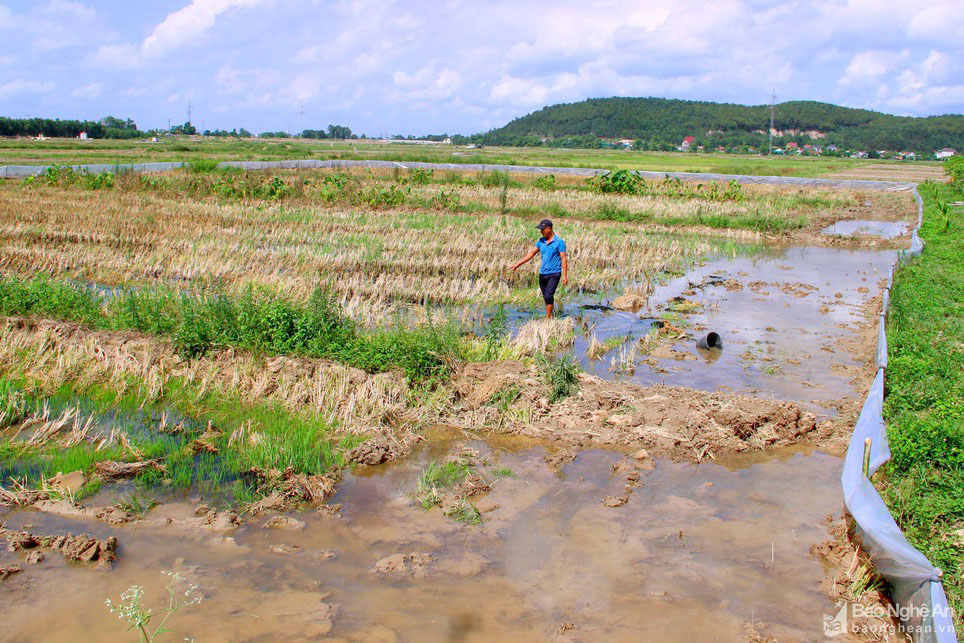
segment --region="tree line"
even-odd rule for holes
[[[51,137],[76,138],[84,131],[92,138],[132,138],[145,136],[144,132],[139,131],[136,124],[130,119],[124,119],[108,116],[96,121],[51,119],[43,118],[30,118],[20,119],[4,117],[0,117],[0,136],[28,136],[35,137],[40,136]]]
[[[708,147],[764,147],[768,144],[769,105],[754,106],[657,98],[626,98],[614,97],[548,106],[496,129],[470,138],[483,144],[567,147],[597,147],[612,139],[631,139],[645,149],[677,148],[686,136],[694,136],[696,145]],[[810,143],[860,150],[903,150],[929,153],[945,147],[964,148],[964,115],[949,115],[922,117],[903,117],[811,101],[792,101],[775,105],[775,129],[784,133],[773,140],[780,147],[791,141],[802,145]],[[826,135],[814,140],[806,133],[814,130]]]
[[[27,136],[32,137],[43,136],[53,138],[76,138],[85,131],[88,137],[98,139],[124,139],[162,135],[168,133],[176,135],[198,135],[198,129],[190,122],[172,126],[169,130],[156,129],[141,131],[133,120],[107,116],[98,121],[37,118],[18,119],[0,116],[0,136]],[[330,124],[327,128],[318,130],[306,129],[301,134],[301,138],[328,139],[355,139],[359,138],[348,126]],[[203,131],[203,136],[248,138],[254,135],[243,127],[230,130],[219,129]],[[263,132],[261,136],[267,138],[290,138],[288,132]]]

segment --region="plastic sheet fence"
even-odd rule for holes
[[[865,441],[870,440],[869,476],[891,457],[882,415],[885,370],[887,366],[887,341],[885,325],[894,273],[901,263],[922,253],[924,245],[919,236],[923,210],[922,200],[914,183],[673,172],[639,172],[639,176],[649,179],[676,178],[687,181],[735,181],[742,184],[766,184],[891,191],[912,191],[918,206],[918,221],[913,230],[910,247],[902,252],[891,267],[879,320],[876,360],[878,371],[861,411],[846,454],[841,480],[846,507],[855,520],[858,532],[877,569],[889,582],[893,591],[892,595],[901,619],[919,642],[952,643],[957,640],[950,612],[938,570],[906,540],[874,486],[863,472]],[[246,170],[348,168],[354,167],[478,171],[498,171],[545,174],[597,175],[607,170],[588,168],[559,168],[532,166],[347,160],[294,160],[266,162],[223,162],[218,165]],[[161,172],[185,167],[185,162],[103,165],[102,164],[70,166],[76,171],[85,173],[120,172]],[[44,173],[49,166],[0,166],[0,178],[20,178]]]
[[[878,570],[890,583],[894,602],[902,621],[917,641],[951,643],[957,640],[949,608],[940,578],[942,573],[907,541],[878,492],[863,471],[865,445],[869,442],[869,460],[868,475],[872,476],[880,466],[891,458],[882,413],[885,370],[887,366],[887,340],[885,324],[895,272],[901,263],[922,253],[923,243],[919,236],[923,208],[921,198],[915,187],[913,194],[918,206],[918,221],[913,231],[910,249],[902,252],[891,267],[879,320],[876,360],[877,374],[862,408],[846,454],[841,479],[846,507],[855,520],[858,534]]]

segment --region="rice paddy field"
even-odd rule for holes
[[[199,137],[167,137],[157,144],[146,140],[95,140],[49,139],[42,141],[27,139],[0,139],[0,165],[60,165],[98,163],[131,163],[204,160],[229,161],[313,159],[357,159],[451,163],[471,163],[620,169],[809,177],[839,177],[888,180],[946,180],[937,161],[901,161],[802,156],[784,157],[711,153],[651,152],[616,150],[498,147],[467,148],[443,144],[428,145],[368,140],[250,139]]]
[[[123,634],[103,600],[138,601],[142,608],[182,580],[193,603],[173,609],[170,628],[197,640],[298,640],[331,636],[352,640],[633,639],[648,626],[684,641],[714,635],[736,640],[812,639],[835,600],[886,601],[866,559],[827,531],[823,518],[840,510],[840,456],[871,378],[883,273],[907,240],[916,209],[909,193],[643,180],[623,188],[615,172],[606,178],[440,170],[219,170],[210,160],[172,173],[83,175],[64,169],[0,184],[0,530],[12,545],[0,557],[1,616],[15,638],[32,638],[54,613],[59,634],[81,630],[92,641]],[[536,240],[535,223],[547,216],[569,246],[570,282],[557,296],[560,315],[544,322],[535,266],[509,271]],[[0,147],[0,163],[164,159],[133,144],[113,150],[64,146],[53,154],[29,156],[27,146]],[[711,329],[723,335],[723,349],[696,345]],[[567,159],[574,164],[620,166],[602,157]],[[225,149],[212,160],[236,159],[250,151]],[[804,176],[845,168],[807,166]],[[143,593],[117,598],[132,583]]]

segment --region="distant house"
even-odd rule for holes
[[[684,137],[681,147],[681,151],[688,152],[696,141],[695,137],[691,136]]]
[[[935,153],[935,158],[940,159],[944,159],[956,155],[956,150],[952,148],[944,148],[939,151]]]
[[[838,149],[836,145],[834,144],[829,144],[831,145],[827,145],[826,150],[829,152],[836,152]]]
[[[633,146],[633,140],[631,139],[622,139],[618,141],[621,146],[626,149],[631,149]]]
[[[792,142],[792,141],[787,143],[786,148],[787,153],[796,152],[799,150],[799,146],[796,142]]]
[[[81,140],[88,140],[88,133],[85,131],[83,131],[79,133],[78,138]]]

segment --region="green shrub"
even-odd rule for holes
[[[542,175],[535,179],[534,186],[539,189],[546,191],[550,191],[554,190],[558,187],[555,174],[551,174]]]
[[[550,390],[550,402],[556,402],[575,393],[578,388],[578,374],[581,369],[571,353],[554,360],[544,356],[540,359],[544,379]]]
[[[485,174],[480,177],[480,183],[485,187],[498,187],[513,186],[517,184],[512,181],[508,172],[504,171],[495,170]]]
[[[198,173],[207,173],[217,171],[219,162],[215,159],[205,159],[193,159],[188,162],[188,168],[191,172]]]
[[[635,173],[628,170],[615,170],[591,177],[586,179],[586,183],[593,189],[602,193],[632,194],[636,194],[643,180]]]
[[[101,317],[101,299],[94,289],[85,286],[68,282],[51,281],[45,275],[29,280],[22,280],[15,277],[0,278],[0,315],[40,315],[89,323],[97,323]]]
[[[945,173],[950,177],[951,183],[955,190],[959,192],[964,192],[964,156],[956,155],[945,160]]]
[[[418,185],[423,185],[431,183],[434,177],[434,170],[432,169],[413,168],[409,171],[408,182]]]

